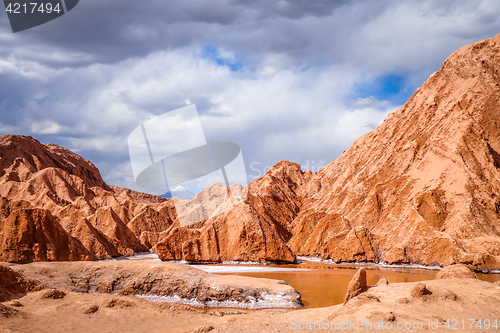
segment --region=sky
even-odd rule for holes
[[[28,134],[43,143],[57,143],[92,161],[100,170],[105,181],[111,184],[141,190],[134,182],[127,141],[129,134],[143,123],[166,112],[192,104],[196,105],[207,141],[231,142],[240,145],[249,181],[262,175],[271,166],[281,160],[297,162],[305,169],[316,171],[339,156],[358,137],[377,127],[389,113],[397,110],[452,52],[463,46],[500,33],[500,0],[373,1],[281,0],[151,0],[147,1],[127,0],[115,1],[81,0],[73,10],[53,21],[13,35],[5,11],[0,13],[0,134]]]

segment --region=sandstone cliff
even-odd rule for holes
[[[299,209],[299,200],[290,200],[283,196],[267,205],[262,204],[269,198],[264,193],[271,192],[266,178],[250,186],[256,192],[229,212],[188,227],[182,227],[177,219],[174,201],[109,185],[103,181],[97,168],[90,162],[64,148],[50,144],[42,144],[30,137],[7,135],[0,137],[0,241],[0,261],[16,262],[86,260],[105,259],[148,250],[153,246],[163,260],[214,261],[296,261],[295,255],[286,244],[291,235],[291,222]],[[219,184],[198,194],[195,200],[203,200],[227,189]],[[239,190],[236,186],[232,191],[236,194]]]
[[[403,107],[389,116],[377,129],[359,139],[337,159],[323,169],[298,191],[303,201],[302,209],[294,221],[294,235],[289,242],[291,249],[299,255],[314,255],[339,261],[380,261],[390,263],[414,263],[428,265],[449,265],[455,263],[473,264],[477,269],[498,269],[500,265],[500,76],[500,35],[493,38],[464,47],[452,54],[432,76],[420,87]]]
[[[265,175],[249,184],[249,198],[228,213],[188,228],[176,227],[157,246],[160,257],[165,259],[214,260],[229,257],[245,260],[290,258],[294,255],[315,256],[339,262],[382,262],[394,264],[450,265],[456,263],[470,264],[481,270],[500,269],[500,100],[500,36],[467,46],[452,54],[434,74],[420,87],[403,107],[389,116],[377,129],[359,139],[336,160],[315,174],[301,172],[299,165],[281,161]],[[246,230],[247,224],[257,224],[250,238]],[[244,245],[249,239],[254,243],[254,248]],[[237,239],[236,244],[224,243],[228,239]]]
[[[14,262],[82,260],[103,259],[121,255],[130,255],[138,251],[146,251],[150,245],[145,239],[155,239],[171,224],[173,204],[162,198],[125,189],[109,186],[103,181],[97,168],[90,162],[64,148],[51,144],[42,144],[33,138],[24,136],[7,135],[0,138],[0,260]],[[153,208],[165,213],[154,227],[141,228],[140,216]]]
[[[287,162],[280,162],[269,170],[263,178],[256,180],[249,184],[248,193],[245,200],[236,205],[232,210],[199,223],[185,227],[176,222],[171,229],[163,234],[163,238],[154,248],[160,258],[166,260],[211,261],[215,262],[226,261],[272,261],[291,262],[295,261],[296,257],[287,244],[292,235],[292,222],[300,210],[301,202],[295,193],[296,188],[312,176],[310,172],[306,173],[301,172],[298,164]],[[211,191],[226,191],[225,187],[216,185],[210,189],[200,192],[193,200],[200,196],[206,195]]]

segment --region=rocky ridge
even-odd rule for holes
[[[107,185],[102,179],[98,170],[91,162],[64,148],[51,144],[42,144],[30,137],[11,135],[0,136],[0,231],[0,260],[14,262],[85,260],[104,259],[122,255],[130,255],[135,252],[148,250],[149,238],[154,239],[171,224],[173,204],[159,197]],[[163,213],[163,217],[155,224],[147,222],[147,231],[144,231],[142,215],[147,213],[151,206]]]
[[[236,209],[189,227],[182,227],[177,218],[174,201],[109,185],[103,181],[98,170],[91,162],[64,148],[51,144],[42,144],[33,138],[25,136],[7,135],[0,138],[0,196],[0,260],[9,262],[56,261],[108,259],[119,256],[128,256],[154,247],[163,259],[198,261],[295,261],[296,257],[281,237],[279,216],[259,213],[252,203],[261,200],[253,194]],[[225,187],[218,185],[199,193],[193,200],[203,200],[204,195],[216,195],[218,191],[226,191]],[[298,207],[289,207],[296,212]]]

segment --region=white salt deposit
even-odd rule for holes
[[[135,295],[137,296],[151,302],[164,302],[188,305],[198,307],[208,307],[212,308],[216,307],[231,308],[259,309],[272,308],[298,308],[302,306],[295,301],[288,298],[290,297],[282,293],[272,294],[262,292],[260,295],[261,298],[255,298],[247,295],[248,302],[241,302],[232,300],[220,301],[211,301],[201,302],[194,299],[190,299],[182,298],[176,295],[172,296],[144,295]]]

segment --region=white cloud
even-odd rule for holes
[[[56,134],[60,132],[62,128],[60,125],[55,122],[51,120],[43,120],[41,121],[35,122],[31,124],[31,132],[35,134]]]

